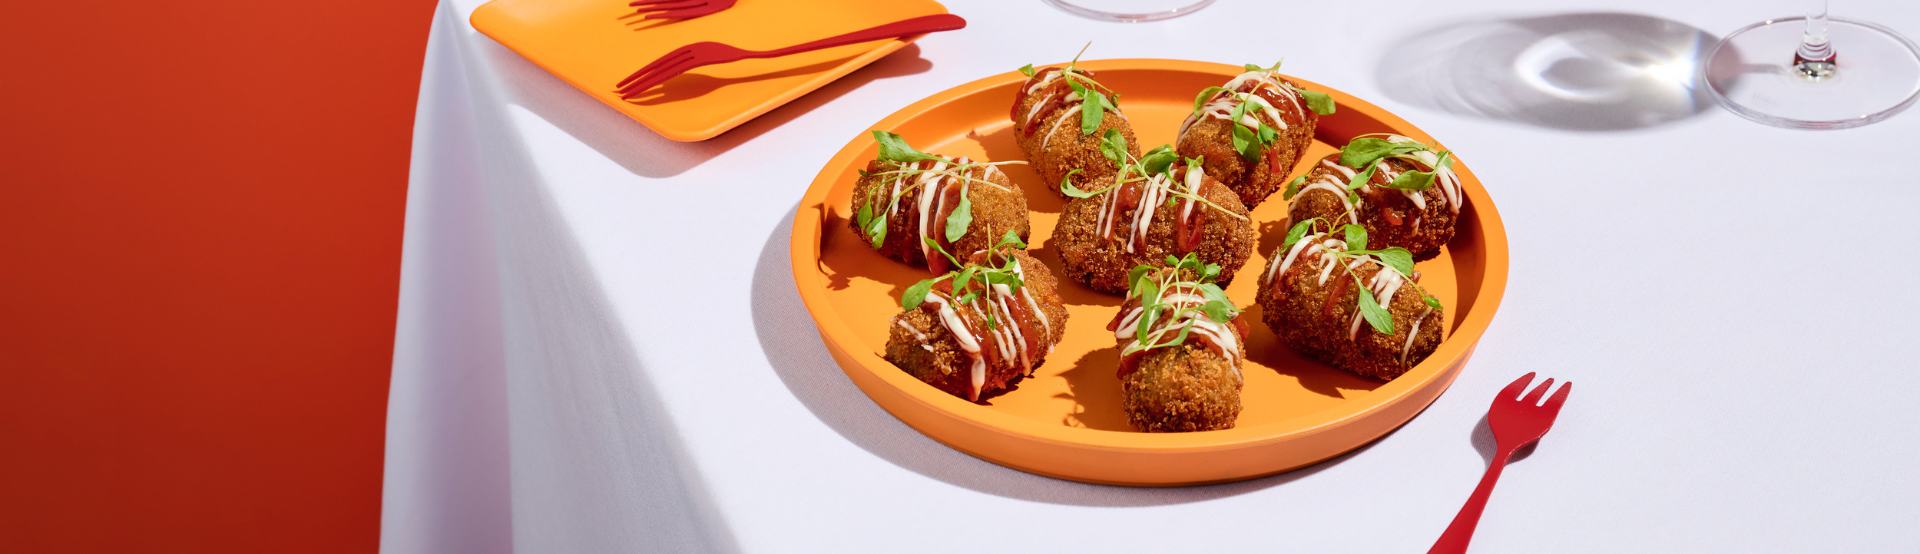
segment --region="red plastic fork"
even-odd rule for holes
[[[1540,400],[1554,384],[1554,379],[1549,378],[1522,398],[1522,393],[1536,375],[1530,371],[1505,387],[1494,400],[1486,418],[1494,435],[1497,451],[1478,486],[1447,529],[1430,550],[1428,554],[1465,553],[1492,489],[1505,465],[1519,448],[1537,441],[1549,430],[1572,387],[1570,380],[1542,404]]]
[[[686,20],[713,14],[732,7],[737,0],[636,0],[628,4],[636,9],[633,15],[645,14],[644,19]]]
[[[634,72],[616,85],[616,91],[623,99],[633,99],[644,91],[697,67],[754,58],[770,58],[869,41],[910,36],[933,32],[965,28],[965,20],[954,14],[937,14],[912,18],[779,49],[763,51],[746,50],[715,42],[700,42],[676,49]]]

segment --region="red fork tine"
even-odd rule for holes
[[[643,8],[656,7],[665,4],[676,4],[692,2],[699,3],[705,0],[636,0],[627,4],[632,7]]]
[[[1554,378],[1546,378],[1541,384],[1530,391],[1521,401],[1522,405],[1529,407],[1533,407],[1538,405],[1540,399],[1545,396],[1545,393],[1552,388],[1554,382]]]
[[[639,80],[654,70],[679,61],[692,58],[692,53],[684,49],[679,49],[662,56],[639,69],[617,83],[616,88],[621,89],[627,88],[629,84]]]
[[[700,8],[706,5],[705,0],[673,0],[655,3],[644,6],[635,6],[639,12],[660,12]]]
[[[684,61],[659,69],[642,79],[620,89],[621,96],[626,99],[631,99],[644,91],[674,78],[688,70],[699,65],[695,59],[689,58]]]
[[[1536,374],[1535,372],[1529,372],[1513,381],[1500,392],[1495,400],[1511,400],[1519,398],[1520,394],[1526,390],[1526,386],[1533,380]]]
[[[1551,413],[1556,414],[1569,395],[1573,385],[1570,381],[1565,383],[1545,402],[1544,407]]]

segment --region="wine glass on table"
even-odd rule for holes
[[[1215,0],[1045,0],[1050,4],[1065,11],[1089,18],[1109,21],[1138,22],[1161,20],[1188,14],[1212,4]]]
[[[1816,129],[1843,129],[1881,121],[1911,106],[1920,96],[1920,46],[1893,30],[1873,23],[1830,17],[1826,0],[1809,1],[1809,16],[1765,20],[1727,34],[1709,53],[1702,69],[1709,91],[1720,105],[1748,119],[1781,127]]]

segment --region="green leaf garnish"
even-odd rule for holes
[[[1027,64],[1019,68],[1019,71],[1024,75],[1030,78],[1034,76],[1036,73],[1034,66],[1031,64]]]
[[[1363,170],[1357,173],[1349,182],[1346,187],[1347,190],[1354,191],[1370,184],[1377,165],[1369,165]],[[1349,200],[1349,204],[1353,204],[1357,203],[1357,196],[1350,194]]]
[[[1312,218],[1295,223],[1289,230],[1282,245],[1283,249],[1289,248],[1303,238],[1309,231],[1318,218]]]
[[[1157,318],[1158,310],[1154,309],[1160,302],[1160,289],[1157,281],[1151,280],[1142,280],[1141,285],[1140,295],[1143,314],[1136,326],[1136,342],[1146,343],[1149,329]]]
[[[1349,224],[1343,225],[1344,241],[1347,245],[1347,250],[1366,250],[1368,235],[1364,227],[1357,224]]]
[[[1388,310],[1382,307],[1374,297],[1370,289],[1360,285],[1358,289],[1359,295],[1359,308],[1362,315],[1369,325],[1382,334],[1390,334],[1394,332],[1391,314]]]
[[[961,189],[960,200],[945,222],[945,236],[949,243],[958,242],[965,234],[968,227],[972,221],[971,204],[967,194],[967,186],[963,184]]]
[[[1402,247],[1395,246],[1370,253],[1386,265],[1402,275],[1410,277],[1413,273],[1414,261],[1409,251]]]
[[[1246,71],[1263,71],[1267,69],[1256,64],[1244,64],[1243,67]]]
[[[1123,163],[1129,155],[1125,138],[1121,134],[1118,129],[1109,129],[1103,138],[1100,148],[1103,156],[1117,164]]]
[[[1202,90],[1196,97],[1193,106],[1193,113],[1198,113],[1204,106],[1209,99],[1216,93],[1227,90],[1223,87],[1219,86],[1210,86]]]
[[[1139,162],[1148,175],[1156,175],[1168,171],[1172,163],[1178,159],[1178,155],[1167,145],[1162,145],[1142,155]]]
[[[1101,93],[1090,87],[1082,89],[1081,119],[1082,135],[1092,135],[1099,128],[1103,120],[1104,108],[1111,103]]]
[[[1441,309],[1442,307],[1439,300],[1435,297],[1428,295],[1423,297],[1423,301],[1430,307],[1434,309]]]
[[[871,247],[877,249],[881,248],[887,235],[888,231],[887,219],[884,217],[870,217],[870,225],[865,228],[871,242]]]
[[[1305,99],[1309,109],[1321,116],[1332,115],[1335,111],[1335,103],[1329,94],[1297,87],[1291,87],[1295,92]]]
[[[935,156],[921,152],[909,145],[900,135],[891,132],[875,130],[871,133],[879,144],[880,160],[904,164],[933,159]]]
[[[938,281],[948,277],[943,275],[939,277],[921,280],[908,288],[903,294],[901,300],[903,309],[912,310],[921,305],[930,292],[933,285]]]
[[[1064,175],[1060,185],[1060,189],[1063,194],[1072,198],[1086,198],[1094,196],[1096,193],[1083,190],[1074,185],[1071,180],[1072,176],[1082,171],[1082,168],[1074,168]]]
[[[1304,174],[1296,177],[1287,183],[1283,192],[1283,200],[1289,200],[1299,193],[1300,187],[1305,183],[1306,177]]]
[[[1373,137],[1361,137],[1351,141],[1342,149],[1340,163],[1350,168],[1359,169],[1370,165],[1382,158],[1428,149],[1425,145],[1415,142],[1395,142]]]
[[[1395,176],[1386,186],[1391,189],[1414,191],[1423,191],[1431,187],[1435,177],[1435,173],[1431,171],[1408,171]]]
[[[995,246],[996,250],[1011,246],[1011,247],[1024,250],[1028,247],[1027,243],[1020,238],[1016,230],[1009,228],[1006,232]]]

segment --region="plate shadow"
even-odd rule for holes
[[[1318,464],[1277,475],[1231,483],[1184,487],[1148,488],[1087,484],[1035,475],[993,464],[953,449],[919,433],[876,405],[848,378],[827,351],[808,312],[798,296],[791,270],[788,244],[793,218],[791,213],[772,229],[758,260],[752,282],[751,301],[756,338],[776,376],[815,417],[851,443],[895,465],[945,483],[1003,497],[1056,504],[1116,507],[1168,505],[1203,501],[1254,492],[1304,478],[1365,451],[1372,443]]]
[[[634,174],[654,179],[678,175],[872,81],[923,73],[933,65],[921,56],[917,45],[911,44],[714,138],[697,142],[679,142],[667,139],[605,105],[496,42],[474,31],[464,39],[477,46],[480,56],[498,77],[508,103],[520,106],[577,139]],[[642,102],[655,103],[687,98],[728,84],[782,76],[785,72],[740,79],[716,79],[695,73],[681,76],[661,87],[656,95],[642,98]],[[817,66],[809,66],[788,71],[819,70]],[[639,68],[646,60],[639,60],[634,67]]]

